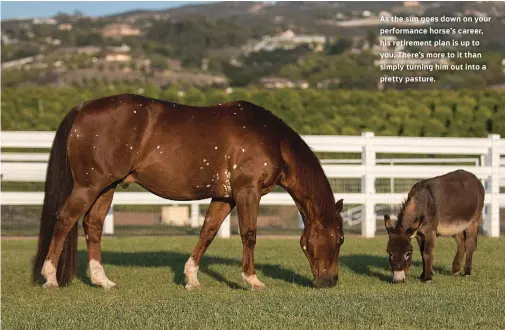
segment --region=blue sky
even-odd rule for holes
[[[56,15],[59,12],[73,13],[75,10],[79,10],[86,15],[95,16],[107,15],[137,9],[164,9],[181,6],[192,3],[194,4],[210,2],[213,1],[98,1],[8,1],[1,1],[1,18],[5,19],[25,17],[48,17]]]

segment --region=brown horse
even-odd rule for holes
[[[466,259],[464,271],[465,276],[471,274],[473,252],[476,248],[477,242],[478,226],[481,221],[484,202],[484,187],[477,177],[471,173],[462,170],[458,170],[444,175],[418,182],[412,188],[398,215],[398,221],[394,229],[390,217],[385,215],[385,226],[389,236],[387,247],[390,265],[393,272],[393,282],[403,282],[407,272],[412,262],[412,251],[411,238],[416,237],[422,255],[423,269],[420,279],[426,282],[431,281],[433,276],[432,268],[434,244],[437,236],[454,236],[457,243],[457,252],[453,262],[452,269],[453,275],[459,275],[462,259],[466,251]]]
[[[197,107],[182,105],[130,94],[125,94],[88,101],[77,106],[68,113],[57,130],[49,160],[38,248],[33,271],[35,281],[43,280],[40,274],[45,277],[45,287],[67,285],[76,271],[77,245],[77,224],[82,215],[89,257],[90,274],[92,283],[108,289],[116,285],[105,276],[101,258],[101,237],[104,219],[110,207],[117,184],[136,182],[159,197],[185,201],[212,198],[200,234],[200,238],[184,268],[187,279],[187,289],[200,287],[197,276],[200,261],[226,216],[236,207],[243,246],[243,278],[255,289],[265,286],[257,278],[254,267],[254,250],[256,242],[256,224],[260,198],[272,190],[276,184],[284,188],[293,198],[303,218],[305,226],[300,243],[312,269],[315,287],[334,286],[338,278],[339,266],[338,259],[340,247],[344,240],[341,215],[343,200],[335,201],[329,183],[317,158],[297,133],[270,112],[253,104],[241,101],[210,107]]]

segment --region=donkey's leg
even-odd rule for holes
[[[422,260],[422,273],[419,278],[420,279],[424,278],[425,270],[424,250],[424,246],[425,244],[424,240],[421,236],[417,235],[416,238],[417,241],[420,249],[420,252]]]
[[[435,232],[431,230],[431,232],[425,235],[424,242],[423,256],[424,264],[424,271],[421,280],[425,282],[431,282],[433,275],[432,267],[433,261],[433,252],[435,244],[436,236]]]
[[[460,274],[461,264],[462,260],[465,253],[465,234],[466,233],[462,232],[457,234],[454,237],[457,243],[457,251],[453,261],[452,268],[452,275],[456,276]]]
[[[469,227],[465,231],[465,243],[464,241],[466,252],[466,258],[464,271],[464,275],[471,275],[472,267],[472,263],[473,253],[475,250],[477,245],[478,225],[479,225],[478,220],[473,220]]]
[[[187,281],[185,288],[189,290],[200,287],[197,277],[200,262],[206,250],[215,237],[222,223],[236,204],[232,201],[224,201],[213,199],[207,212],[203,226],[200,233],[200,238],[185,266],[184,271]]]
[[[102,264],[101,239],[102,231],[105,218],[110,208],[112,201],[115,187],[112,187],[100,195],[83,219],[83,223],[88,251],[90,276],[92,284],[108,289],[116,286],[116,284],[109,280],[105,274]]]
[[[58,286],[56,275],[58,263],[64,244],[66,237],[81,216],[90,208],[98,194],[97,191],[89,187],[78,187],[74,186],[73,190],[65,202],[58,215],[58,219],[55,225],[53,234],[46,259],[41,272],[46,280],[44,287]]]
[[[246,187],[246,188],[238,189],[234,194],[234,198],[237,205],[237,211],[239,222],[240,232],[243,245],[243,267],[242,278],[251,285],[253,290],[265,287],[263,283],[258,280],[255,270],[254,263],[254,250],[256,243],[256,228],[258,211],[261,194],[259,189]]]

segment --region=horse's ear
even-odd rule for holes
[[[343,199],[341,199],[337,201],[335,205],[336,209],[336,214],[340,214],[342,212],[343,208]]]
[[[390,219],[389,215],[384,215],[385,227],[387,231],[388,234],[390,234],[393,229],[391,218]]]
[[[426,216],[422,215],[418,217],[417,217],[415,221],[412,224],[406,231],[406,232],[411,238],[415,237],[419,228],[422,224]]]

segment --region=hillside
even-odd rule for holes
[[[488,3],[464,2],[435,2],[405,3],[391,2],[225,2],[189,5],[183,7],[157,11],[140,10],[99,17],[86,17],[79,13],[58,15],[50,19],[2,20],[2,86],[38,85],[45,86],[86,85],[91,78],[111,83],[125,80],[149,82],[163,86],[174,85],[184,88],[195,86],[221,87],[234,86],[283,87],[356,88],[373,90],[379,88],[377,81],[380,74],[374,62],[378,57],[378,25],[361,26],[359,22],[365,17],[376,17],[382,11],[405,15],[487,15],[493,17],[492,23],[485,25],[479,49],[485,53],[483,61],[490,69],[486,73],[443,73],[436,77],[440,84],[430,86],[413,84],[409,88],[443,88],[484,87],[505,83],[504,67],[501,62],[505,55],[505,4],[501,2]],[[343,22],[358,22],[342,26]],[[405,88],[391,84],[390,88]]]

